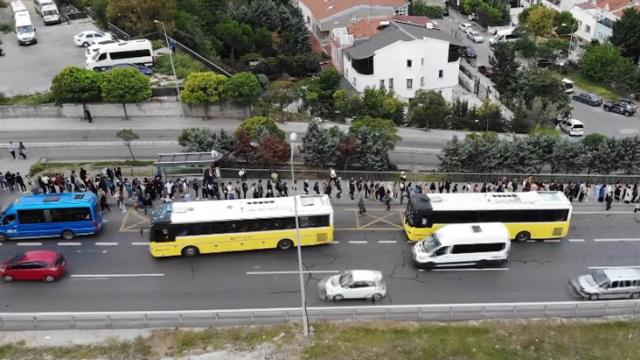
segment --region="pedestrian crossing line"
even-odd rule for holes
[[[20,246],[42,246],[42,243],[40,242],[19,242],[15,245]]]
[[[364,241],[360,240],[362,241],[349,241],[349,244],[366,244],[369,242],[365,240]]]
[[[116,242],[96,242],[95,245],[98,246],[116,246],[120,243]]]
[[[149,245],[149,242],[132,242],[131,245],[134,246],[145,246]]]
[[[80,246],[83,244],[80,242],[58,242],[57,245],[60,246]]]
[[[572,242],[585,242],[585,239],[570,239],[567,241]]]
[[[395,244],[398,242],[395,240],[379,240],[378,243],[381,244]]]

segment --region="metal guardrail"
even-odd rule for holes
[[[495,319],[558,318],[578,318],[629,315],[637,315],[640,310],[640,300],[622,300],[621,301],[565,302],[480,303],[476,304],[392,305],[313,307],[307,309],[309,321],[344,320],[364,321],[371,320],[445,321]],[[165,311],[80,312],[4,313],[0,313],[0,330],[44,330],[77,329],[141,328],[168,327],[213,327],[237,325],[255,325],[281,323],[296,321],[301,317],[300,308],[264,308],[260,309]]]

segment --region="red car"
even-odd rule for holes
[[[0,263],[0,275],[4,281],[9,282],[15,280],[39,280],[47,282],[52,282],[61,278],[65,273],[66,261],[63,255],[55,251],[43,250],[35,250],[22,253]]]

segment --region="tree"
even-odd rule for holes
[[[426,16],[432,19],[439,19],[443,18],[444,10],[442,6],[434,6],[428,5],[422,0],[415,0],[409,4],[409,15],[416,16]]]
[[[110,71],[104,74],[104,79],[101,85],[102,96],[106,101],[114,103],[121,103],[124,110],[125,118],[128,119],[128,115],[126,109],[126,103],[139,102],[143,101],[151,97],[150,79],[137,70],[132,68],[119,68]]]
[[[438,155],[438,159],[440,160],[440,165],[439,167],[441,171],[450,172],[463,172],[463,147],[463,143],[459,141],[458,137],[454,135],[452,139],[446,143],[442,150],[442,155]]]
[[[527,104],[531,104],[532,101],[537,98],[542,98],[561,109],[564,109],[569,106],[570,100],[569,96],[562,90],[560,79],[552,72],[546,69],[541,69],[533,67],[529,67],[519,73],[518,96],[520,99],[524,99]]]
[[[579,26],[577,21],[569,11],[562,11],[555,14],[554,21],[554,25],[556,34],[560,36],[566,36],[571,34],[577,30]]]
[[[590,164],[597,173],[603,174],[607,175],[619,168],[619,163],[611,160],[616,158],[618,143],[614,138],[610,138],[600,144],[597,149],[596,149],[590,153]]]
[[[519,51],[523,58],[531,58],[535,56],[537,52],[537,43],[530,37],[528,33],[523,33],[516,41],[514,46],[516,51]]]
[[[411,125],[427,129],[434,128],[441,129],[445,129],[449,128],[447,120],[451,113],[447,103],[440,93],[432,90],[428,91],[422,90],[417,90],[414,97],[409,103],[409,122]]]
[[[238,57],[250,51],[252,46],[252,42],[254,37],[253,31],[250,26],[238,22],[234,20],[229,20],[216,26],[216,37],[221,40],[228,51],[230,58],[234,60]]]
[[[401,139],[397,133],[397,129],[391,120],[377,118],[373,118],[369,116],[365,116],[352,122],[349,132],[363,129],[380,135],[386,145],[389,146],[389,150],[393,150],[395,143]]]
[[[362,96],[362,102],[361,113],[357,116],[369,116],[375,118],[391,119],[395,124],[399,125],[403,123],[404,117],[404,107],[405,103],[397,99],[394,95],[393,91],[382,88],[377,89],[371,88],[366,88]]]
[[[140,138],[138,134],[136,133],[131,129],[122,129],[115,135],[119,138],[122,139],[124,143],[127,147],[133,160],[135,161],[136,160],[132,151],[131,146],[131,142]]]
[[[134,1],[124,0],[108,0],[106,11],[107,20],[121,27],[127,32],[138,35],[152,33],[158,31],[158,27],[153,20],[162,20],[169,31],[175,28],[173,21],[173,16],[176,9],[176,0],[138,0]]]
[[[234,152],[235,138],[222,129],[217,133],[207,128],[185,128],[182,132],[178,139],[179,143],[185,152],[207,152],[214,150],[221,152],[225,157]]]
[[[587,151],[582,143],[569,140],[569,139],[564,138],[557,141],[549,161],[552,173],[561,172],[566,174],[573,173],[581,173],[586,166],[588,158]]]
[[[500,140],[494,132],[484,132],[481,134],[472,133],[466,136],[463,143],[462,158],[462,169],[474,173],[483,173],[494,172],[501,166],[502,160],[500,154],[501,144]]]
[[[611,43],[619,47],[622,55],[631,59],[634,64],[638,64],[640,57],[640,12],[636,7],[631,7],[624,10],[622,17],[617,21],[613,23],[613,32],[610,39]]]
[[[493,52],[493,56],[488,60],[495,71],[495,74],[492,78],[496,89],[502,98],[511,99],[515,93],[518,80],[518,73],[520,64],[516,59],[515,47],[509,43],[504,42],[502,43],[498,43],[492,46]]]
[[[552,38],[540,43],[539,42],[536,52],[538,57],[545,58],[555,61],[558,57],[565,56],[565,58],[568,54],[569,41],[565,39],[557,38]]]
[[[625,63],[629,64],[627,59],[625,59],[621,56],[618,48],[612,44],[607,42],[602,44],[592,45],[586,50],[580,62],[581,71],[584,76],[592,80],[604,82],[611,79],[612,75],[612,71],[625,66]]]
[[[514,110],[514,116],[510,123],[511,131],[518,133],[528,133],[533,127],[548,127],[552,125],[554,121],[563,110],[560,104],[553,103],[554,101],[539,97],[536,97],[530,101],[523,99],[515,103]]]
[[[238,159],[248,162],[254,162],[258,157],[257,151],[259,144],[255,141],[254,141],[249,133],[246,129],[239,128],[235,134],[235,139],[233,155]]]
[[[546,37],[550,35],[553,31],[554,27],[554,21],[557,11],[550,8],[543,6],[538,6],[533,9],[529,12],[527,21],[526,25],[529,30],[535,35],[541,37]]]
[[[309,106],[312,114],[324,118],[333,118],[335,115],[335,108],[333,99],[333,95],[340,87],[340,83],[342,76],[334,69],[333,69],[323,71],[317,76],[309,80],[307,86],[307,90],[304,96],[305,103]]]
[[[231,99],[247,107],[248,105],[250,114],[252,113],[251,104],[258,98],[262,92],[262,86],[257,78],[254,74],[247,72],[240,72],[235,74],[226,81],[225,88],[226,96]]]
[[[477,118],[473,121],[478,120],[479,125],[488,131],[504,131],[505,126],[504,121],[499,103],[495,103],[488,99],[486,99],[477,111]]]
[[[331,163],[335,163],[339,155],[338,148],[342,135],[341,131],[336,127],[329,129],[322,128],[317,121],[312,121],[309,125],[305,134],[302,140],[302,146],[301,151],[304,156],[304,162],[315,167],[326,168],[327,164]]]
[[[236,139],[239,135],[239,132],[246,131],[251,140],[258,142],[263,138],[273,135],[284,140],[285,134],[270,117],[260,116],[253,116],[255,117],[248,118],[243,121],[236,132]]]
[[[102,73],[91,70],[83,69],[76,66],[69,66],[56,75],[53,79],[51,89],[53,97],[58,104],[65,103],[84,103],[97,101],[101,100],[101,91]]]
[[[343,134],[340,141],[338,145],[338,149],[340,154],[340,162],[343,164],[345,172],[350,164],[351,159],[358,156],[361,152],[361,144],[359,139],[353,134],[347,135]]]
[[[275,164],[279,164],[286,163],[289,158],[291,149],[289,143],[275,135],[268,135],[260,144],[260,159],[264,162],[265,166],[271,168]]]
[[[363,102],[361,96],[349,96],[345,89],[340,89],[333,94],[333,98],[336,111],[338,119],[343,120],[346,118],[350,118],[360,116],[363,112],[362,110],[363,106]]]
[[[221,101],[224,95],[224,89],[227,79],[225,76],[210,72],[196,72],[189,75],[184,85],[184,88],[181,93],[182,101],[190,105],[205,105],[205,119],[209,119],[209,105]]]
[[[619,168],[624,171],[626,175],[630,175],[636,173],[640,167],[640,139],[637,134],[635,137],[624,137],[618,142],[617,151],[618,154],[615,158],[619,164]]]
[[[368,116],[353,121],[349,131],[349,135],[354,136],[358,141],[360,145],[360,150],[358,157],[361,165],[367,169],[374,170],[388,170],[391,166],[388,153],[395,148],[395,144],[400,138],[397,134],[397,130],[391,120],[374,118]]]

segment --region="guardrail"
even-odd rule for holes
[[[622,300],[621,301],[543,302],[458,304],[410,305],[389,305],[310,307],[307,309],[309,321],[344,320],[364,321],[371,320],[445,321],[479,320],[488,319],[565,318],[578,318],[629,315],[636,315],[640,310],[640,300]],[[0,313],[0,330],[42,330],[176,327],[213,327],[237,325],[255,325],[281,323],[298,321],[301,315],[300,308],[265,308],[259,309],[167,311],[81,312],[4,313]]]

